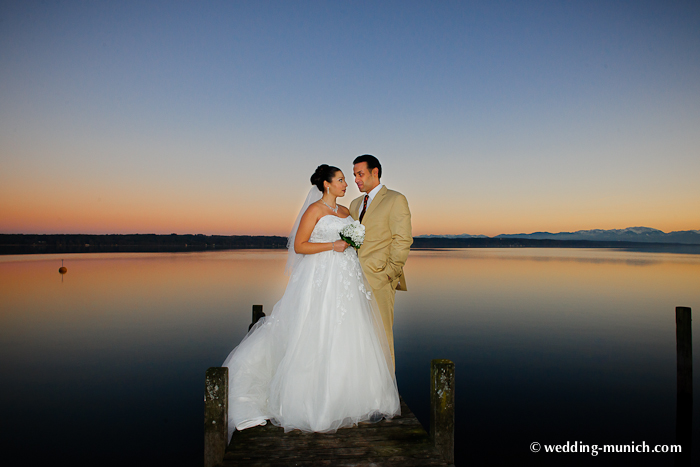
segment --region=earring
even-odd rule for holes
[[[330,190],[330,186],[328,186],[327,188],[327,192],[329,195]]]

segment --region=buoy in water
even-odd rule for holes
[[[67,272],[67,268],[63,266],[63,259],[62,261],[62,265],[59,269],[58,272],[61,274],[65,274]]]

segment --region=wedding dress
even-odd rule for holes
[[[235,428],[240,430],[265,423],[269,420],[286,431],[297,430],[332,433],[338,429],[383,416],[390,418],[400,413],[399,399],[392,361],[378,308],[362,270],[355,249],[349,246],[343,253],[331,251],[300,256],[294,268],[285,292],[270,314],[258,322],[224,361],[223,366],[229,367],[229,441]],[[319,219],[308,242],[332,242],[340,239],[339,231],[353,219],[327,215]]]

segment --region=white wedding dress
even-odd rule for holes
[[[294,268],[285,292],[270,314],[258,322],[224,361],[223,366],[229,367],[229,441],[235,428],[240,430],[262,424],[268,420],[288,431],[295,429],[327,433],[381,416],[389,418],[401,413],[393,365],[378,308],[362,270],[355,250],[349,246],[343,253],[331,251],[301,256]],[[353,219],[327,215],[318,221],[308,241],[316,243],[340,240],[339,231]]]

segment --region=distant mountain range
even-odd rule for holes
[[[623,241],[630,242],[663,243],[700,244],[700,230],[678,231],[666,233],[660,230],[646,227],[631,227],[624,229],[601,230],[600,229],[553,233],[547,232],[536,232],[528,234],[523,233],[517,234],[500,234],[492,238],[502,238],[506,239],[515,238],[549,240],[578,240],[601,241]],[[447,238],[451,239],[468,238],[491,238],[483,235],[476,235],[462,234],[460,235],[423,235],[415,238]]]

